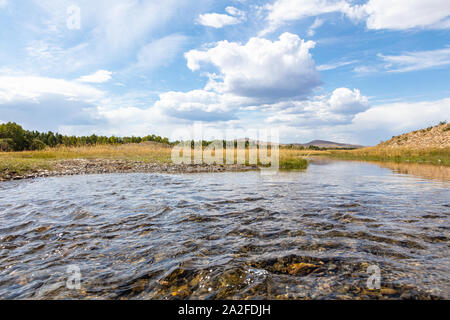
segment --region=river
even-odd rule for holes
[[[187,174],[117,174],[62,177],[0,183],[0,298],[5,299],[349,299],[431,299],[450,299],[450,184],[446,167],[437,174],[425,173],[419,165],[419,174],[393,166],[344,161],[316,161],[305,171],[281,172],[274,176],[261,176],[258,172]]]

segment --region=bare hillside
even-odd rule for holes
[[[425,129],[415,131],[404,134],[394,137],[390,140],[389,140],[378,145],[381,147],[386,147],[390,148],[403,147],[415,149],[436,148],[450,148],[450,124],[442,122],[439,125]]]

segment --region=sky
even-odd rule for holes
[[[226,131],[229,138],[243,138],[252,130],[277,130],[282,143],[304,143],[314,139],[369,145],[374,145],[395,135],[427,127],[450,119],[450,0],[279,0],[263,1],[241,0],[220,1],[206,0],[95,0],[0,0],[0,123],[13,121],[30,130],[55,131],[65,134],[123,136],[156,134],[175,139],[179,131],[199,125],[206,132],[205,138],[217,138]]]

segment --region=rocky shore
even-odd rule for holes
[[[100,159],[74,159],[72,160],[59,160],[51,163],[51,170],[40,169],[24,173],[8,172],[4,172],[0,174],[0,181],[4,181],[30,179],[48,177],[77,175],[98,174],[125,173],[192,173],[215,172],[244,171],[256,170],[257,166],[248,166],[236,164],[234,165],[208,165],[206,164],[194,165],[163,163],[148,163],[136,161]]]

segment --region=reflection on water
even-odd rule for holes
[[[409,163],[381,162],[383,161],[366,161],[348,160],[346,162],[350,161],[358,163],[370,163],[383,168],[387,168],[391,170],[395,173],[408,175],[412,175],[423,178],[428,179],[432,179],[444,181],[450,181],[450,167],[446,166],[441,166],[425,164]],[[336,162],[336,160],[324,157],[317,156],[313,156],[308,159],[316,165],[326,165],[331,164]]]
[[[314,161],[306,172],[283,172],[273,177],[262,177],[256,172],[181,175],[138,174],[80,176],[0,183],[0,298],[23,298],[46,299],[58,298],[147,299],[229,299],[234,298],[293,299],[450,298],[449,222],[450,206],[450,182],[418,178],[431,176],[418,170],[391,167],[383,168],[372,164],[353,162]],[[375,265],[381,270],[381,290],[368,290],[368,267]],[[81,274],[81,288],[72,290],[67,289],[68,266],[78,266]]]
[[[428,179],[435,179],[445,181],[450,181],[450,167],[446,166],[427,165],[417,164],[399,163],[383,162],[379,163],[375,163],[382,167],[388,168],[392,170],[397,173],[411,175]]]

